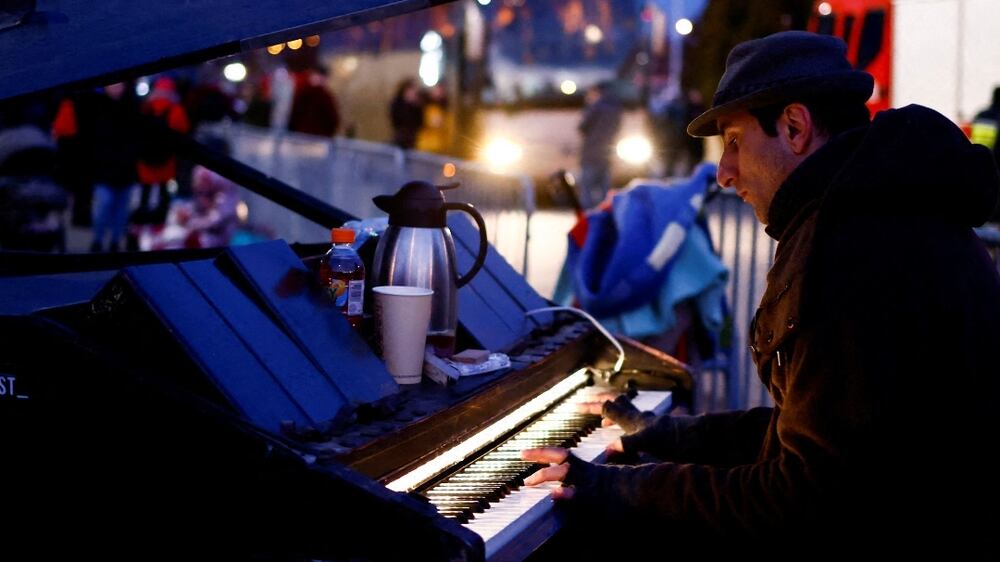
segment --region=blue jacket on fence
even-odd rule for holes
[[[568,304],[575,297],[579,305],[625,335],[640,337],[668,331],[675,323],[674,304],[693,298],[705,327],[716,332],[722,324],[724,291],[728,273],[713,251],[708,233],[696,219],[701,209],[706,187],[716,174],[716,166],[704,163],[687,180],[663,183],[647,180],[635,181],[613,198],[611,209],[588,213],[589,229],[583,248],[578,248],[570,238],[567,256],[553,300]]]

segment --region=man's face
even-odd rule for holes
[[[724,145],[724,149],[717,174],[717,180],[721,186],[735,189],[738,195],[753,208],[758,219],[765,225],[768,221],[768,212],[775,193],[794,168],[794,162],[786,144],[782,142],[780,131],[778,137],[770,137],[764,132],[759,123],[747,110],[719,118],[718,122]]]

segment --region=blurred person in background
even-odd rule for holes
[[[327,72],[324,66],[313,66],[299,73],[295,80],[295,89],[288,124],[289,131],[327,137],[333,137],[337,132],[340,125],[340,117],[337,101],[327,84]]]
[[[295,81],[291,74],[285,66],[279,66],[272,71],[269,78],[271,106],[270,121],[270,127],[277,132],[287,130],[295,91]]]
[[[73,141],[78,152],[73,173],[93,186],[93,204],[92,215],[93,237],[90,247],[91,252],[120,251],[127,226],[132,196],[137,180],[137,165],[138,103],[130,86],[124,82],[104,86],[103,91],[85,92],[62,102],[53,125],[53,136],[63,142]]]
[[[57,163],[56,147],[47,131],[27,115],[17,109],[4,112],[0,121],[0,248],[11,250],[42,251],[65,251],[65,232],[64,217],[71,195],[56,181]]]
[[[177,172],[176,146],[169,136],[162,134],[164,127],[186,135],[191,129],[188,115],[179,102],[174,81],[165,75],[155,80],[148,98],[141,106],[137,172],[141,188],[139,207],[133,212],[131,222],[135,224],[163,224],[169,207],[171,195],[168,189],[168,182],[175,179]]]
[[[204,137],[209,134],[209,128],[213,125],[239,119],[238,102],[242,102],[236,96],[236,87],[233,82],[221,79],[222,71],[217,64],[204,64],[198,67],[196,80],[185,88],[178,84],[179,92],[183,101],[182,105],[189,119],[189,132],[193,135]],[[177,190],[175,196],[188,197],[192,192],[191,178],[194,162],[184,157],[177,157],[176,174]]]
[[[398,86],[395,95],[390,104],[389,112],[391,125],[393,130],[393,143],[403,149],[413,149],[416,144],[417,137],[424,124],[424,107],[425,103],[422,91],[415,79],[406,77]]]
[[[580,157],[580,199],[584,207],[594,207],[603,200],[611,186],[611,159],[616,139],[621,126],[623,110],[622,105],[613,90],[613,85],[609,82],[602,82],[588,89],[585,98],[586,105],[578,129],[582,137]]]
[[[270,76],[264,76],[256,83],[250,80],[244,81],[240,88],[240,95],[246,108],[242,116],[242,122],[257,127],[266,128],[270,126],[273,103],[270,92]]]
[[[140,239],[141,250],[219,247],[229,245],[240,224],[237,210],[240,203],[239,191],[236,185],[229,180],[202,166],[195,165],[192,174],[192,195],[190,199],[180,199],[173,201],[163,228],[158,227],[146,229]]]
[[[448,109],[448,98],[446,90],[442,84],[437,84],[428,90],[425,103],[423,125],[418,135],[416,145],[419,150],[430,152],[443,153],[447,151],[450,138],[447,113]]]
[[[184,96],[183,105],[189,119],[191,131],[196,131],[199,126],[204,123],[217,123],[227,119],[233,120],[237,118],[238,114],[235,107],[235,99],[224,87],[219,78],[220,70],[214,65],[204,65],[198,68],[198,79],[187,91]]]

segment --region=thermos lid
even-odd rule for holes
[[[451,189],[459,187],[458,183],[436,186],[424,181],[412,181],[404,185],[393,195],[382,195],[374,197],[373,201],[378,208],[389,213],[389,225],[400,226],[430,228],[443,228],[446,224],[445,200],[442,190]]]

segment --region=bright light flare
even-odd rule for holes
[[[418,73],[425,86],[429,87],[437,85],[441,78],[443,62],[443,54],[441,50],[435,50],[437,51],[425,52],[421,54]]]
[[[443,44],[443,40],[440,34],[432,30],[426,32],[422,37],[420,41],[420,49],[425,52],[434,51],[440,49]]]
[[[827,16],[832,13],[832,8],[829,2],[822,2],[818,5],[817,9],[820,15]]]
[[[249,217],[249,209],[246,203],[241,201],[237,204],[236,211],[237,217],[240,223],[246,223]]]
[[[601,42],[603,39],[603,33],[599,26],[592,24],[590,24],[585,27],[584,33],[584,37],[587,42],[591,44],[595,44]]]
[[[567,95],[571,95],[577,92],[577,85],[574,81],[570,80],[564,80],[560,85],[560,90],[563,94]]]
[[[247,71],[246,66],[239,62],[235,62],[225,66],[223,70],[223,74],[226,79],[232,82],[241,82],[247,77]]]
[[[651,143],[646,137],[640,136],[631,136],[623,139],[616,144],[616,154],[625,162],[632,165],[639,165],[647,163],[652,158],[653,148]]]
[[[685,18],[678,19],[675,24],[675,30],[681,35],[685,36],[689,34],[693,31],[693,23],[689,19]]]
[[[287,47],[292,50],[296,50],[302,47],[303,41],[300,37],[300,39],[291,40],[286,43]]]
[[[277,55],[283,51],[284,47],[283,42],[278,44],[272,45],[267,47],[267,52],[272,55]]]
[[[501,138],[493,140],[486,144],[482,152],[482,159],[492,168],[498,170],[503,170],[521,159],[523,155],[523,150],[521,146],[505,138]]]

